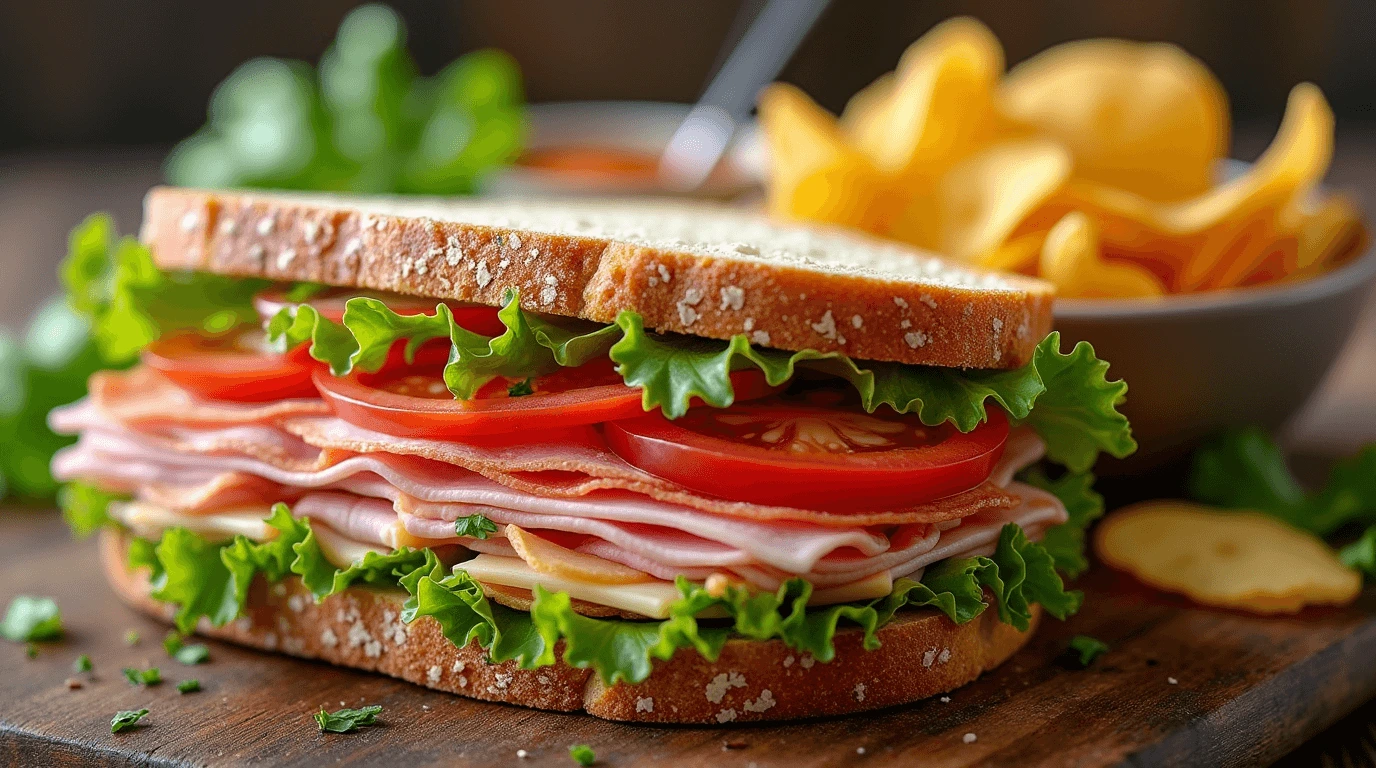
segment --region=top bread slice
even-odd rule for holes
[[[840,230],[777,223],[738,209],[687,202],[391,198],[160,188],[148,193],[141,236],[160,267],[292,281],[298,280],[497,305],[508,288],[518,289],[523,309],[610,323],[622,309],[640,313],[648,329],[722,339],[744,332],[757,346],[789,350],[839,351],[857,359],[980,369],[1017,368],[1029,362],[1035,346],[1052,328],[1052,287],[1038,280],[960,267],[913,248]]]

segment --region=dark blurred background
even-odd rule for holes
[[[57,285],[53,275],[68,229],[88,211],[109,208],[126,231],[137,227],[140,196],[161,178],[161,161],[172,144],[202,126],[211,90],[241,62],[260,54],[316,62],[356,0],[242,0],[234,4],[144,0],[56,0],[0,3],[0,298],[0,324],[17,325]],[[966,13],[985,21],[1003,42],[1011,65],[1055,43],[1098,35],[1176,42],[1206,62],[1224,81],[1237,121],[1235,156],[1252,158],[1264,147],[1278,123],[1288,89],[1306,79],[1320,84],[1339,116],[1339,152],[1330,181],[1361,188],[1347,169],[1373,163],[1376,65],[1369,46],[1376,29],[1376,1],[1364,0],[835,0],[781,76],[801,86],[831,110],[839,110],[852,93],[894,66],[903,49],[940,20]],[[742,33],[740,9],[758,7],[759,0],[458,0],[450,2],[398,0],[392,3],[409,25],[409,45],[423,73],[432,73],[462,53],[490,45],[511,52],[524,72],[528,101],[624,99],[692,102],[720,62],[723,47]]]
[[[355,0],[245,0],[232,4],[145,0],[57,0],[52,2],[4,3],[0,13],[0,149],[170,144],[201,125],[210,91],[240,62],[259,54],[316,61]],[[1376,99],[1376,70],[1370,44],[1376,28],[1376,3],[1368,0],[836,0],[782,74],[834,110],[877,75],[891,69],[903,49],[939,20],[966,13],[984,20],[1003,41],[1011,65],[1055,43],[1100,35],[1176,42],[1207,63],[1223,80],[1239,120],[1278,116],[1290,86],[1305,79],[1319,83],[1341,119],[1370,119]],[[433,72],[463,52],[488,45],[506,49],[520,62],[532,102],[591,99],[695,100],[716,65],[722,44],[738,33],[732,24],[745,0],[465,0],[434,2],[404,0],[392,4],[408,22],[411,48],[423,72]]]

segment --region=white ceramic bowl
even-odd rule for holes
[[[1099,357],[1110,362],[1110,376],[1128,381],[1128,398],[1123,410],[1130,420],[1141,448],[1129,462],[1101,461],[1100,472],[1112,473],[1140,469],[1179,457],[1202,438],[1224,426],[1255,424],[1275,429],[1296,413],[1320,384],[1346,343],[1376,280],[1376,247],[1332,271],[1306,282],[1141,300],[1137,299],[1057,300],[1054,319],[1066,342],[1090,341]]]

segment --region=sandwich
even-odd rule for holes
[[[1036,279],[966,269],[905,246],[824,228],[784,225],[732,209],[676,202],[389,199],[156,188],[147,196],[140,240],[114,241],[109,220],[92,218],[75,232],[63,280],[108,357],[128,364],[93,375],[86,399],[51,413],[53,429],[80,439],[53,459],[67,519],[78,531],[99,531],[103,571],[122,600],[189,633],[388,675],[473,698],[629,721],[709,724],[841,714],[913,701],[957,688],[1002,663],[1027,642],[1044,613],[1063,620],[1082,599],[1065,581],[1083,569],[1084,526],[1103,510],[1089,471],[1100,454],[1127,455],[1135,446],[1118,406],[1126,391],[1085,343],[1065,351],[1051,327],[1052,289]]]

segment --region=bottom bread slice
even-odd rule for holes
[[[258,578],[252,586],[244,616],[219,628],[202,619],[198,633],[246,646],[393,676],[416,684],[477,699],[562,711],[580,711],[611,720],[653,723],[714,723],[792,719],[843,714],[911,702],[961,687],[1007,660],[1031,638],[1041,614],[1035,610],[1030,631],[1022,632],[999,621],[993,609],[965,625],[956,625],[938,612],[926,609],[903,611],[877,633],[882,647],[866,652],[859,628],[839,628],[835,636],[836,658],[824,664],[777,641],[730,640],[714,663],[691,649],[682,649],[668,662],[656,662],[652,675],[642,683],[605,685],[595,673],[562,663],[527,671],[511,661],[490,665],[477,642],[459,649],[443,636],[438,623],[427,616],[405,625],[400,618],[405,592],[356,586],[316,604],[298,577],[272,584]],[[158,619],[170,620],[171,607],[150,598],[146,572],[126,569],[128,537],[108,530],[101,535],[101,560],[110,583],[124,602]]]

